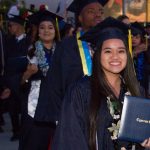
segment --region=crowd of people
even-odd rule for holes
[[[67,9],[76,14],[77,27],[66,23],[60,30],[59,23],[63,21],[62,17],[43,8],[24,18],[19,14],[8,14],[7,20],[8,24],[8,31],[7,35],[4,30],[0,28],[0,107],[0,132],[3,132],[2,126],[4,123],[3,113],[9,112],[12,126],[12,134],[11,141],[19,140],[19,145],[18,150],[114,150],[134,150],[150,149],[150,138],[145,139],[142,143],[137,143],[130,141],[122,141],[117,138],[110,129],[114,123],[116,126],[121,119],[124,97],[127,93],[133,96],[138,96],[146,98],[150,98],[149,82],[150,66],[150,27],[148,24],[145,29],[138,21],[131,23],[128,16],[122,15],[117,18],[110,17],[104,18],[104,7],[109,0],[74,0]],[[116,108],[110,108],[114,103]],[[128,35],[130,29],[132,35]],[[128,46],[132,43],[132,47]]]

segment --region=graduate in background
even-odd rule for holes
[[[68,23],[64,23],[64,24],[61,30],[60,29],[61,39],[66,38],[72,36],[73,36],[74,32],[75,29],[74,29],[73,25]]]
[[[60,119],[56,131],[55,136],[53,141],[52,150],[121,150],[128,150],[132,149],[133,143],[124,141],[119,141],[117,138],[119,128],[119,124],[121,117],[122,104],[124,99],[124,94],[130,94],[136,96],[140,96],[139,85],[134,72],[132,59],[128,47],[127,38],[126,34],[128,33],[128,26],[121,22],[115,19],[111,18],[107,18],[102,22],[94,28],[85,33],[80,39],[84,41],[90,42],[96,45],[96,50],[93,57],[93,68],[91,77],[86,77],[81,80],[70,87],[67,92],[65,96]],[[150,140],[146,140],[143,144],[143,146],[150,148]]]
[[[7,38],[6,44],[7,42],[6,49],[6,58],[5,73],[5,77],[7,80],[7,87],[10,89],[11,93],[9,103],[9,111],[11,119],[12,127],[13,134],[10,140],[13,141],[18,140],[20,132],[20,125],[21,121],[19,115],[21,110],[21,106],[20,87],[21,77],[23,72],[26,68],[27,63],[27,59],[25,58],[27,54],[29,45],[30,45],[30,40],[28,36],[26,36],[24,28],[25,23],[25,19],[23,18],[22,18],[21,14],[8,14],[8,29],[10,34]]]
[[[106,4],[107,0],[82,0],[80,1],[73,1],[69,7],[68,6],[68,10],[73,12],[77,15],[82,27],[82,30],[75,35],[71,37],[65,38],[65,39],[61,41],[61,45],[59,51],[60,51],[60,55],[57,59],[57,65],[55,69],[55,87],[53,88],[54,94],[54,99],[58,107],[58,114],[57,118],[58,120],[60,109],[61,111],[61,106],[64,95],[69,85],[77,81],[86,75],[90,76],[91,74],[92,60],[92,56],[94,52],[91,47],[87,42],[81,43],[78,39],[83,33],[88,31],[91,28],[102,21],[104,17],[103,15],[104,13],[103,6]]]
[[[55,118],[57,110],[56,111],[55,101],[53,101],[52,89],[54,88],[55,84],[54,80],[55,76],[53,70],[55,66],[56,60],[56,55],[60,52],[55,50],[59,46],[58,37],[58,30],[56,27],[56,19],[61,20],[62,18],[51,12],[46,10],[41,10],[30,16],[30,19],[36,19],[38,27],[37,37],[33,45],[29,51],[28,56],[29,62],[26,70],[23,75],[22,80],[22,85],[24,90],[23,94],[23,98],[22,123],[22,128],[21,137],[19,143],[19,150],[48,150],[49,145],[54,133],[56,125]]]
[[[135,23],[131,23],[132,31],[131,30],[132,36],[132,42],[134,63],[136,74],[138,81],[139,81],[142,92],[144,95],[145,97],[145,73],[144,66],[146,62],[145,57],[147,49],[148,48],[146,44],[146,39],[145,37],[146,33],[143,26],[138,22],[133,22]]]

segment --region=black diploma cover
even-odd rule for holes
[[[138,143],[142,142],[146,139],[150,137],[150,99],[147,99],[139,97],[125,96],[124,101],[123,107],[121,120],[119,132],[118,137],[118,139],[125,141],[138,142]]]

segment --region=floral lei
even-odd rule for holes
[[[37,58],[39,67],[45,77],[49,68],[49,64],[47,59],[46,56],[42,42],[40,40],[36,42],[35,45],[36,50],[35,51],[35,55]]]
[[[112,124],[112,126],[108,128],[109,132],[112,134],[111,138],[112,140],[116,140],[118,136],[120,125],[121,118],[121,114],[116,114],[115,111],[116,110],[118,109],[118,105],[117,102],[111,100],[111,99],[108,95],[107,100],[107,105],[110,113],[113,118],[113,120],[115,120]],[[130,95],[132,94],[128,91],[124,94],[126,95]]]

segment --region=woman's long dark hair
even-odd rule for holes
[[[96,150],[96,137],[97,125],[98,117],[98,113],[101,103],[102,100],[104,100],[104,97],[111,95],[114,97],[112,98],[116,98],[107,81],[100,62],[102,46],[103,42],[101,42],[97,48],[93,58],[93,69],[91,79],[91,89],[92,93],[91,96],[91,100],[89,112],[89,149],[92,150]],[[135,75],[135,71],[134,71],[132,59],[128,49],[128,46],[125,40],[123,40],[124,43],[126,47],[127,53],[127,64],[125,68],[121,73],[122,76],[128,89],[131,93],[131,95],[135,96],[139,96],[140,94],[138,82]]]

